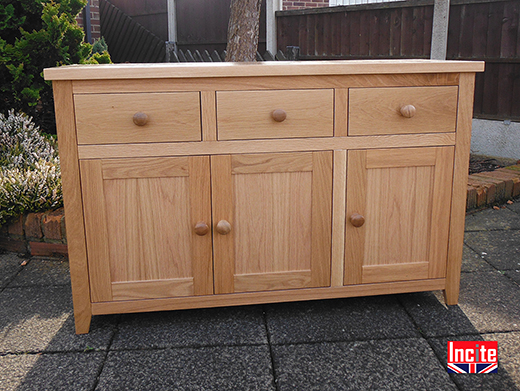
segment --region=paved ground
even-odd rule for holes
[[[70,285],[67,262],[37,258],[25,259],[11,253],[0,255],[0,390],[333,390],[520,390],[520,201],[499,210],[489,209],[467,217],[460,305],[448,308],[443,305],[440,292],[216,309],[94,317],[90,334],[79,336],[74,335]],[[446,368],[446,348],[448,340],[497,340],[499,344],[499,373],[484,375],[448,375]]]

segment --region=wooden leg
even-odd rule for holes
[[[472,73],[460,74],[459,95],[459,104],[457,120],[456,146],[455,155],[453,185],[453,191],[451,211],[451,221],[448,252],[448,258],[446,279],[445,298],[447,305],[456,305],[458,301],[460,280],[461,266],[463,251],[464,231],[467,189],[467,177],[469,162],[469,155],[470,151],[474,84],[475,75]]]
[[[60,158],[66,226],[68,242],[67,244],[68,250],[76,330],[77,334],[88,333],[90,327],[91,315],[90,291],[84,224],[79,168],[79,160],[76,135],[72,81],[53,81],[53,87]]]
[[[88,308],[81,311],[74,310],[75,322],[75,326],[76,334],[85,334],[89,333],[91,321],[91,311],[90,306],[89,304]]]
[[[85,334],[89,333],[91,320],[91,317],[86,318],[82,319],[75,317],[75,324],[76,334]]]
[[[459,289],[457,284],[457,287],[449,288],[447,287],[443,292],[446,305],[457,305],[458,303]]]

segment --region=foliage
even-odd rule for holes
[[[0,224],[3,224],[11,218],[30,212],[37,212],[57,208],[62,205],[61,175],[56,143],[54,136],[43,135],[37,126],[33,123],[31,118],[23,114],[15,114],[12,109],[7,116],[0,113]]]
[[[108,52],[108,46],[103,36],[101,38],[94,43],[92,47],[92,54],[86,62],[89,63],[108,64],[112,62],[110,56]]]
[[[90,63],[106,63],[111,61],[106,49],[91,56],[93,46],[84,42],[84,31],[78,26],[75,19],[88,0],[3,0],[0,4],[0,112],[5,114],[11,109],[24,112],[32,116],[42,129],[54,133],[54,110],[51,83],[43,80],[43,69],[67,64]]]

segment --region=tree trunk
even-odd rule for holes
[[[228,36],[226,62],[249,62],[256,61],[256,55],[259,38],[259,21],[261,4],[262,0],[231,0],[231,13],[228,28]]]

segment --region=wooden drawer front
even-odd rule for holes
[[[287,138],[310,137],[322,137],[333,136],[333,89],[317,89],[313,90],[240,91],[217,92],[217,116],[218,140],[253,139]],[[286,115],[285,119],[278,117],[276,122],[273,113],[277,110],[282,110]]]
[[[188,141],[201,141],[200,101],[198,92],[182,92],[180,93],[140,93],[118,94],[75,94],[74,99],[76,114],[77,137],[79,144],[101,144],[155,142]],[[134,117],[135,113],[144,113],[148,117],[146,123],[140,126],[134,123]]]
[[[349,92],[348,135],[364,135],[397,134],[443,132],[454,132],[456,125],[458,86],[442,86],[440,87],[407,87],[385,88],[350,88]]]

